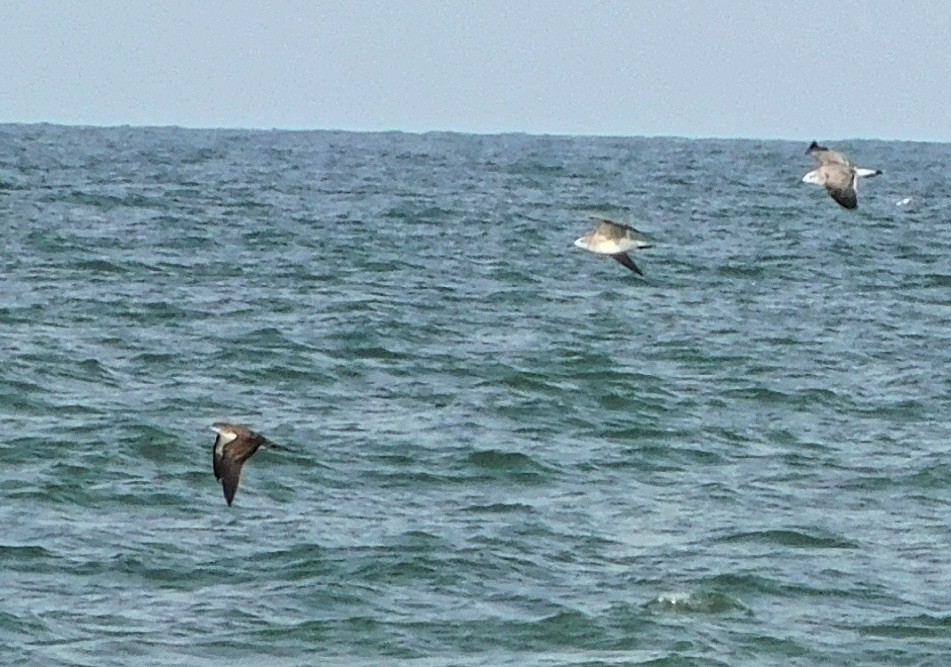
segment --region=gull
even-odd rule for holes
[[[624,266],[636,273],[643,276],[643,272],[637,267],[626,251],[634,249],[651,248],[652,244],[634,236],[641,235],[639,231],[628,225],[606,218],[598,216],[591,216],[592,219],[601,223],[595,230],[575,241],[574,245],[596,253],[609,255]]]
[[[849,209],[857,209],[857,182],[859,177],[869,177],[881,174],[882,170],[875,170],[856,167],[843,153],[826,148],[813,141],[805,153],[812,156],[818,164],[818,168],[806,174],[802,180],[807,183],[823,185],[834,200],[842,206]]]
[[[275,444],[244,426],[221,422],[216,422],[210,428],[218,434],[213,449],[213,468],[216,479],[220,480],[228,506],[231,506],[239,483],[243,464],[262,446],[280,449]]]

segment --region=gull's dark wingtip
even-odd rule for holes
[[[839,204],[843,207],[851,210],[857,208],[857,194],[854,190],[846,189],[828,189],[830,196]]]
[[[610,256],[624,266],[640,276],[644,276],[643,272],[639,269],[627,253],[621,252]]]
[[[236,489],[230,487],[229,481],[226,477],[221,480],[222,485],[223,495],[226,501],[228,507],[231,507],[234,499]]]

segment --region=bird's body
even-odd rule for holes
[[[629,250],[639,249],[652,247],[652,244],[636,237],[641,233],[631,226],[598,216],[593,216],[591,218],[601,223],[595,230],[575,241],[574,245],[596,253],[609,255],[617,261],[635,273],[643,275],[642,271],[635,265],[628,253]]]
[[[813,141],[806,153],[810,155],[816,160],[818,167],[804,176],[802,180],[805,182],[824,186],[831,197],[842,206],[849,209],[857,209],[857,183],[859,177],[867,177],[882,174],[881,170],[858,168],[843,153],[826,148]]]
[[[211,429],[218,434],[213,448],[213,468],[216,479],[221,482],[227,505],[231,505],[239,483],[243,464],[262,446],[277,447],[259,434],[252,431],[245,426],[219,422],[212,425]]]

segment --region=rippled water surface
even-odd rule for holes
[[[829,142],[884,175],[861,182],[858,211],[847,211],[800,177],[812,167],[801,143],[766,141],[114,129],[0,125],[0,591],[0,663],[31,665],[822,665],[947,664],[951,651],[951,427],[951,146],[861,141]],[[261,451],[249,462],[234,506],[228,509],[211,471],[212,421],[246,422],[287,449]],[[647,277],[573,246],[594,212],[633,223],[656,243],[635,258]]]

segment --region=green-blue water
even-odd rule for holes
[[[951,145],[828,141],[884,175],[861,182],[858,211],[842,210],[822,189],[799,181],[812,165],[799,142],[84,128],[0,125],[0,663],[14,665],[520,665],[946,665],[951,659],[951,185]],[[211,474],[212,421],[245,422],[287,449],[261,451],[249,462],[232,509]],[[590,213],[617,216],[649,234],[657,246],[635,256],[647,279],[571,243],[591,228]]]

